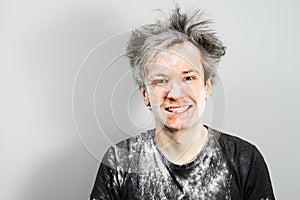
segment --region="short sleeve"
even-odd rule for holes
[[[118,179],[119,178],[119,174],[117,168],[113,166],[115,166],[115,159],[114,152],[112,148],[110,148],[105,155],[100,165],[92,191],[90,196],[90,200],[117,200],[121,199],[120,194],[120,183]]]
[[[256,147],[254,146],[253,152],[250,160],[248,173],[246,177],[243,195],[244,193],[244,199],[251,200],[273,200],[275,199],[272,188],[271,181],[268,169],[263,157]]]

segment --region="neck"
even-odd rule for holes
[[[193,160],[201,151],[207,140],[207,128],[203,126],[202,120],[200,122],[191,127],[187,129],[179,130],[175,130],[169,129],[164,127],[160,129],[155,129],[161,131],[157,131],[155,137],[158,147],[168,160],[174,163],[178,164],[182,164],[187,163]]]

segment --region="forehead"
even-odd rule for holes
[[[184,43],[179,43],[169,47],[166,49],[161,51],[156,57],[153,62],[153,66],[148,69],[148,70],[151,74],[162,70],[166,72],[170,70],[173,70],[179,73],[182,71],[193,70],[202,71],[202,58],[201,53],[198,48],[191,43],[189,42],[182,42]]]

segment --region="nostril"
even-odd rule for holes
[[[167,97],[170,99],[177,99],[177,95],[175,94],[173,90],[170,90],[168,93]]]
[[[168,98],[177,99],[182,96],[183,92],[182,92],[180,87],[171,87],[168,92],[167,98],[168,96]]]

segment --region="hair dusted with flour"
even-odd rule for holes
[[[133,30],[129,39],[126,50],[126,54],[130,61],[130,64],[133,70],[133,76],[136,82],[140,86],[144,86],[144,80],[147,67],[151,67],[151,63],[160,52],[165,49],[179,43],[190,42],[196,46],[200,50],[202,58],[202,63],[204,70],[204,81],[210,79],[213,84],[217,71],[217,67],[221,57],[225,54],[225,47],[216,35],[216,32],[210,29],[211,21],[205,18],[204,13],[199,9],[191,13],[183,13],[177,5],[169,17],[163,20],[158,20],[154,23],[145,25]]]

